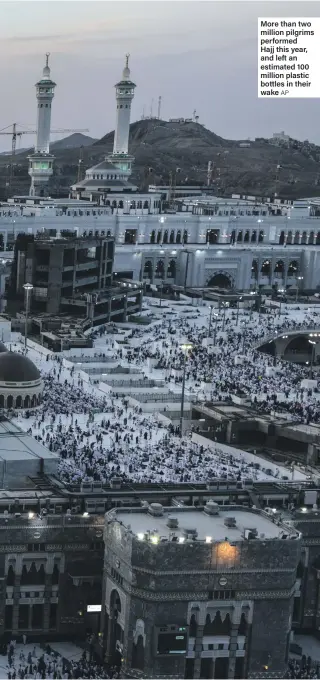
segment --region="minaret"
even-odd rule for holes
[[[132,81],[130,76],[129,61],[130,55],[127,53],[121,81],[115,85],[116,91],[117,110],[115,131],[113,153],[108,156],[108,161],[129,175],[131,174],[131,166],[135,158],[129,155],[128,150],[130,124],[131,104],[134,96],[134,92],[136,85]]]
[[[29,161],[29,174],[31,178],[30,196],[42,196],[46,195],[48,182],[53,173],[53,165],[54,157],[50,152],[51,106],[56,85],[51,78],[49,64],[49,52],[46,55],[46,64],[43,70],[42,78],[36,84],[36,92],[38,112],[37,115],[37,135],[34,153],[28,157]]]

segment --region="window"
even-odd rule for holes
[[[111,575],[114,580],[121,585],[123,584],[123,578],[117,570],[115,570],[112,566],[111,571]]]

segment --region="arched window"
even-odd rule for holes
[[[7,586],[14,586],[15,584],[15,573],[12,565],[9,565],[9,567],[7,577]]]
[[[173,244],[175,241],[175,235],[174,230],[171,230],[170,235],[170,244]]]
[[[151,233],[150,239],[150,243],[154,244],[155,242],[155,231],[154,229]]]
[[[306,244],[307,242],[307,232],[305,231],[302,233],[301,244]]]
[[[7,398],[7,408],[13,408],[13,396],[11,395],[10,394]]]
[[[137,207],[138,209],[142,209],[142,202],[140,199],[137,203]]]
[[[0,394],[0,408],[4,408],[4,395],[2,394]]]
[[[29,395],[26,395],[26,396],[24,400],[24,408],[29,408],[30,404],[30,399]]]
[[[117,207],[117,203],[116,200],[113,200],[112,203],[112,208],[116,208]]]
[[[244,238],[244,242],[249,242],[250,237],[250,233],[249,230],[246,230]]]
[[[20,395],[18,395],[16,399],[16,406],[17,408],[21,408],[22,406],[22,396]]]
[[[256,242],[257,238],[257,234],[256,230],[253,230],[251,236],[251,240],[252,244],[254,242]]]
[[[149,208],[149,204],[147,200],[145,201],[144,202],[143,208],[145,209],[148,209]]]
[[[162,260],[158,260],[157,262],[155,274],[156,278],[164,278],[164,261]]]
[[[161,242],[162,236],[162,232],[161,230],[157,232],[157,244],[160,244]]]
[[[317,232],[316,241],[316,245],[320,245],[320,231]]]
[[[130,206],[131,209],[136,209],[136,203],[133,199],[133,201],[131,201],[131,205]]]
[[[299,231],[296,231],[295,233],[294,240],[294,244],[299,244],[300,239],[300,235]]]
[[[176,243],[179,244],[181,243],[181,232],[179,229],[176,236]]]
[[[263,242],[264,238],[264,232],[265,231],[261,230],[259,232],[259,243]]]
[[[37,402],[35,393],[32,397],[31,402],[31,407],[35,407]]]
[[[119,204],[119,208],[122,209],[123,209],[124,203],[123,205],[123,200],[120,200],[118,206]]]
[[[166,244],[168,243],[168,230],[165,230],[164,233],[163,239],[163,243]]]
[[[183,243],[186,244],[188,243],[188,231],[186,230],[184,230],[183,237]]]
[[[286,240],[287,245],[291,245],[292,243],[292,232],[290,229],[288,232],[287,238],[287,242]]]
[[[285,240],[285,232],[283,231],[282,230],[279,238],[279,245],[283,245]]]
[[[240,241],[241,243],[243,239],[243,235],[241,230],[240,230],[237,235],[237,240],[238,244]]]
[[[168,265],[167,274],[168,278],[175,278],[176,274],[176,261],[172,259],[173,260],[170,260]]]
[[[312,230],[309,235],[309,239],[308,241],[309,245],[313,245],[314,243],[314,233]]]

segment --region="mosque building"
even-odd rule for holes
[[[141,282],[154,285],[176,285],[184,287],[206,287],[231,288],[241,291],[269,291],[275,284],[281,291],[290,289],[309,291],[320,291],[320,199],[312,198],[283,203],[277,198],[263,200],[250,196],[233,196],[229,198],[194,194],[194,187],[190,187],[190,196],[176,192],[173,209],[165,213],[163,205],[163,192],[160,187],[150,186],[148,192],[140,193],[130,179],[134,158],[129,149],[129,134],[131,110],[136,86],[132,79],[127,55],[121,79],[115,84],[116,100],[116,121],[113,151],[104,160],[87,170],[83,180],[72,185],[70,199],[52,199],[45,196],[53,166],[53,157],[49,152],[51,109],[55,86],[51,78],[47,55],[43,76],[37,84],[38,116],[37,141],[34,154],[30,156],[31,195],[27,197],[15,196],[0,206],[0,246],[5,251],[12,251],[18,234],[24,233],[62,238],[66,232],[76,237],[112,237],[115,244],[114,277],[128,281]]]

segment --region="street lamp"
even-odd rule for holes
[[[311,380],[313,377],[313,367],[315,356],[315,348],[316,342],[314,341],[308,340],[309,343],[312,344],[312,350],[310,368],[310,372],[309,376]]]
[[[29,283],[24,283],[23,287],[26,293],[25,308],[25,350],[27,347],[27,342],[28,326],[28,322],[29,302],[29,297],[31,292],[33,288],[33,285]]]
[[[182,385],[181,400],[180,423],[180,436],[182,439],[183,433],[183,425],[184,409],[185,387],[186,366],[187,356],[188,352],[193,348],[192,344],[188,343],[190,344],[185,344],[181,345],[181,349],[183,352],[184,359],[183,362],[183,378]]]
[[[223,304],[222,302],[224,310],[223,319],[222,332],[224,332],[225,326],[226,312],[226,308],[227,308],[229,304],[228,302],[224,302]]]
[[[240,303],[241,299],[242,301],[242,296],[238,299],[237,304],[237,311],[236,322],[236,326],[238,326],[239,313]]]
[[[297,276],[296,279],[297,284],[296,289],[296,302],[298,301],[299,289],[299,281],[302,281],[303,280],[303,276]]]
[[[212,312],[213,308],[211,304],[210,307],[210,313],[209,318],[208,335],[208,339],[210,338],[211,330],[212,316]]]
[[[282,301],[280,298],[279,313],[279,317],[281,314],[281,309]],[[284,289],[283,289],[279,289],[278,291],[282,296],[285,291]]]
[[[216,341],[216,338],[218,327],[219,314],[216,314],[215,312],[214,316],[216,317],[215,323],[214,336],[213,341],[215,346]]]

